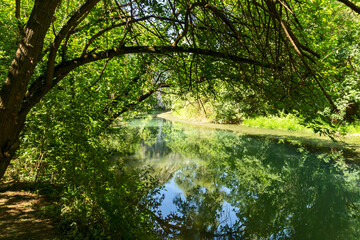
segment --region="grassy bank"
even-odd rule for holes
[[[342,151],[347,154],[347,159],[356,162],[360,162],[360,135],[355,134],[339,135],[334,136],[334,141],[327,136],[316,134],[310,130],[304,128],[294,128],[298,123],[293,121],[291,125],[280,124],[282,127],[275,128],[276,125],[272,123],[268,120],[269,125],[263,124],[262,127],[255,124],[260,122],[260,118],[255,120],[249,121],[247,125],[245,124],[224,124],[212,123],[208,121],[199,122],[199,121],[188,119],[182,119],[168,112],[156,115],[158,117],[187,125],[194,126],[199,128],[216,129],[228,131],[233,131],[238,133],[257,137],[261,137],[278,141],[284,141],[302,145],[317,150],[331,151],[338,150]],[[291,126],[290,130],[283,126]],[[286,117],[284,121],[286,121]]]
[[[301,124],[301,120],[296,116],[292,114],[286,114],[280,111],[277,115],[258,116],[250,118],[246,118],[242,117],[239,119],[236,115],[232,121],[229,116],[226,121],[216,120],[213,113],[209,110],[206,115],[202,109],[195,108],[192,104],[183,109],[178,109],[172,112],[171,114],[178,119],[184,120],[188,120],[205,123],[206,122],[218,123],[222,124],[227,123],[238,123],[242,126],[259,128],[272,129],[276,129],[314,133],[314,130]],[[326,123],[319,120],[322,128],[328,129],[332,132],[338,135],[355,135],[360,134],[360,122],[351,123],[336,123],[332,126],[330,126]]]
[[[286,115],[284,114],[279,114],[281,115],[258,116],[259,117],[245,119],[241,124],[241,125],[251,127],[256,127],[274,129],[282,129],[292,131],[296,131],[313,132],[313,131],[300,124],[300,122],[298,118],[291,114]]]
[[[300,121],[295,115],[289,114],[286,115],[281,113],[278,115],[260,116],[252,118],[246,119],[240,124],[250,127],[256,127],[274,129],[283,129],[291,131],[297,131],[314,132],[313,130],[302,125],[301,125]],[[348,124],[350,123],[338,124],[332,127],[336,134],[349,135],[360,134],[360,123],[359,122],[355,123]],[[330,128],[331,127],[324,123],[324,127]]]

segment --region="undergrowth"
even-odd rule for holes
[[[274,129],[282,129],[292,131],[316,132],[316,130],[312,129],[312,125],[306,126],[306,123],[302,124],[301,119],[296,116],[292,114],[285,114],[281,112],[277,115],[259,116],[243,120],[241,124],[245,126],[252,127],[256,127]],[[339,122],[335,122],[331,124],[326,123],[319,120],[317,127],[320,127],[324,129],[332,129],[329,132],[345,135],[348,134],[360,134],[360,122],[347,123]]]
[[[242,123],[242,125],[252,127],[257,127],[275,129],[283,129],[293,131],[312,131],[305,127],[306,126],[301,125],[299,119],[295,116],[291,114],[286,115],[282,113],[278,115],[258,116],[253,118],[249,118],[245,119]]]

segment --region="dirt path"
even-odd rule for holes
[[[38,240],[45,239],[60,239],[57,234],[57,231],[51,223],[49,219],[44,219],[39,212],[41,207],[42,207],[49,203],[42,195],[31,193],[24,184],[20,183],[6,182],[8,183],[0,183],[0,239],[12,239],[34,239]]]

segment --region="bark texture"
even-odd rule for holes
[[[46,33],[50,25],[56,8],[60,0],[36,0],[34,7],[24,31],[23,36],[17,50],[11,65],[8,76],[0,92],[0,178],[3,176],[20,143],[19,139],[19,135],[24,126],[25,116],[20,116],[20,110],[22,106],[25,93],[30,79],[34,69],[41,54]]]

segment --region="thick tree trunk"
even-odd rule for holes
[[[56,8],[60,0],[36,0],[30,17],[23,34],[23,37],[19,45],[9,71],[8,76],[0,92],[0,178],[3,176],[10,162],[19,146],[19,135],[24,126],[25,116],[21,115],[20,111],[30,78],[41,54],[46,33],[50,25]]]

